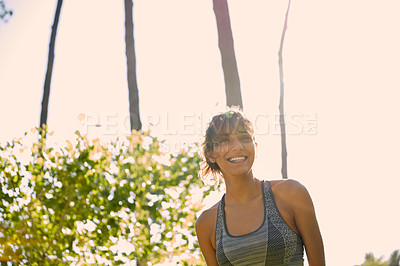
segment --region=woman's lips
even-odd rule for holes
[[[246,160],[247,158],[247,156],[234,156],[236,157],[232,157],[228,159],[229,162],[234,163],[242,162]]]

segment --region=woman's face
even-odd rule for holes
[[[256,145],[252,136],[245,130],[241,130],[230,134],[225,134],[218,137],[218,141],[213,143],[214,149],[210,154],[211,156],[209,158],[212,163],[217,163],[225,179],[231,176],[241,176],[249,174],[251,171],[252,167],[255,157],[255,151]]]

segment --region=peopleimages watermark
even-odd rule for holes
[[[142,123],[142,130],[146,131],[150,130],[156,135],[167,138],[171,136],[182,137],[194,137],[203,135],[213,114],[183,112],[179,113],[165,112],[163,113],[142,113],[140,118]],[[115,135],[130,135],[130,116],[111,112],[109,113],[95,113],[81,114],[77,117],[81,121],[81,126],[80,130],[82,134],[89,134],[93,133],[110,136]],[[286,135],[316,135],[318,123],[317,118],[317,113],[286,113],[284,116],[285,121]],[[256,136],[271,135],[281,135],[280,114],[259,113],[249,117],[254,124]],[[134,121],[139,121],[135,118]]]

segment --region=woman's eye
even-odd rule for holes
[[[213,143],[215,147],[219,147],[219,146],[227,144],[229,141],[227,140],[221,140]]]
[[[240,138],[242,139],[240,140],[245,141],[252,141],[252,138],[249,136],[244,136]]]

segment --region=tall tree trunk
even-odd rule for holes
[[[127,76],[129,96],[129,104],[130,120],[131,130],[135,130],[139,131],[142,127],[139,110],[139,100],[137,80],[136,71],[136,61],[134,39],[133,16],[133,0],[124,0],[125,4],[125,36],[126,46],[127,68]]]
[[[290,6],[291,0],[289,0],[289,2],[286,14],[285,19],[283,30],[281,38],[279,53],[278,52],[279,58],[279,64],[280,86],[280,101],[279,105],[280,117],[281,139],[282,155],[282,166],[281,171],[283,180],[288,178],[287,167],[287,158],[286,137],[286,133],[284,113],[284,91],[283,68],[283,63],[282,54],[285,35],[287,27],[287,23]]]
[[[222,64],[224,76],[225,83],[226,99],[227,106],[238,106],[243,109],[239,77],[236,59],[235,55],[233,37],[230,20],[228,5],[227,0],[213,0],[214,11],[216,19],[217,24],[219,47],[221,55]]]
[[[48,60],[43,92],[42,105],[39,128],[42,128],[47,123],[48,109],[50,90],[51,81],[53,68],[54,58],[54,54],[56,38],[57,31],[63,0],[58,0],[52,28],[49,46]]]

